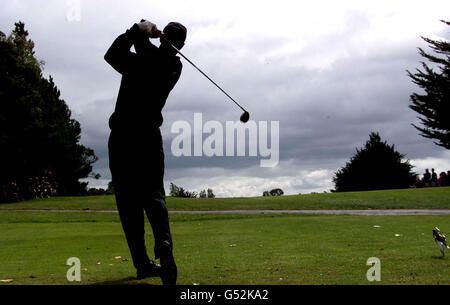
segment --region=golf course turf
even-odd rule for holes
[[[410,189],[375,191],[294,195],[288,195],[276,197],[221,198],[183,198],[167,197],[167,205],[170,210],[206,210],[290,210],[313,209],[387,209],[450,209],[450,187]],[[78,209],[103,210],[116,209],[115,200],[113,195],[74,197],[54,197],[46,199],[37,199],[11,204],[0,204],[0,210],[14,209],[61,209],[74,210]]]
[[[450,261],[448,256],[442,257],[432,238],[431,230],[437,225],[448,237],[450,230],[450,216],[370,216],[266,214],[260,215],[241,215],[237,214],[215,215],[191,215],[178,214],[170,216],[171,228],[173,234],[175,255],[179,270],[178,284],[275,284],[450,284]],[[104,208],[115,208],[109,202],[114,200],[112,196],[78,197],[55,198],[0,205],[0,262],[0,280],[13,280],[3,285],[20,284],[148,284],[161,285],[160,278],[137,281],[119,219],[118,214],[96,213],[21,212],[7,209],[29,209],[31,204],[36,209],[54,208],[57,201],[62,209]],[[293,198],[310,198],[295,208],[316,204],[323,208],[337,208],[345,196],[350,204],[344,205],[347,210],[350,206],[369,207],[380,201],[380,208],[450,208],[450,188],[350,193],[283,196],[276,198],[225,199],[207,200],[210,210],[246,208],[251,204],[260,208],[285,209]],[[71,257],[78,257],[81,262],[81,282],[68,282],[66,278],[66,260]],[[366,262],[369,257],[378,257],[381,262],[381,282],[368,282],[366,278],[367,267]],[[195,199],[185,200],[169,197],[169,210],[183,202],[194,205]],[[153,242],[150,226],[146,223],[147,248],[152,256]],[[194,206],[195,210],[206,209],[203,199],[196,199],[200,206]],[[441,207],[423,198],[435,198]],[[423,201],[414,205],[411,199],[415,197]],[[338,194],[334,201],[326,199]],[[245,208],[237,202],[245,202]]]

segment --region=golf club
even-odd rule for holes
[[[195,68],[202,74],[210,81],[240,108],[245,112],[240,116],[240,121],[244,123],[246,123],[249,119],[249,112],[248,112],[237,102],[226,92],[215,82],[199,68],[190,60],[184,55],[166,38],[165,39],[164,33],[161,32],[160,37],[161,38],[166,42],[181,56]]]

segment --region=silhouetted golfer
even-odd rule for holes
[[[137,279],[157,276],[161,276],[163,284],[175,285],[177,276],[177,269],[172,252],[173,245],[170,230],[163,183],[164,167],[164,155],[160,127],[163,121],[161,112],[168,96],[180,77],[182,64],[173,47],[162,39],[159,48],[150,43],[149,38],[158,38],[162,33],[150,22],[143,20],[139,24],[135,24],[123,34],[117,37],[105,55],[105,60],[123,76],[114,112],[108,121],[111,131],[108,145],[109,151],[109,161],[118,209],[123,228],[137,273]],[[163,29],[164,37],[180,50],[183,46],[186,36],[186,28],[179,23],[171,22]],[[155,241],[155,259],[160,259],[161,267],[148,257],[145,245],[144,232],[144,211],[150,221]],[[129,51],[133,44],[136,52]]]

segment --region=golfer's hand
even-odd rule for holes
[[[157,26],[153,23],[149,21],[142,19],[140,23],[137,24],[140,30],[146,33],[147,33],[150,38],[157,38],[161,36],[161,31],[157,29]]]

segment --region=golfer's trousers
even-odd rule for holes
[[[163,258],[172,256],[172,240],[169,226],[168,213],[165,200],[165,193],[163,181],[164,171],[164,156],[161,133],[158,127],[145,133],[145,137],[132,132],[112,130],[108,141],[109,157],[109,162],[118,210],[125,235],[131,254],[136,269],[144,268],[149,262],[145,244],[144,229],[145,213],[151,225],[155,242],[155,258]]]

